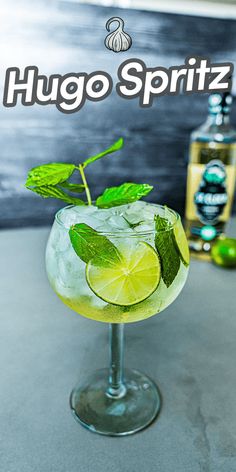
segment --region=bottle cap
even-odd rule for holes
[[[208,100],[209,108],[209,112],[212,114],[219,114],[217,113],[225,114],[229,114],[232,103],[232,95],[228,92],[224,92],[226,93],[214,93],[209,96]]]

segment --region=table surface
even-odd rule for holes
[[[126,327],[126,365],[145,371],[158,383],[164,399],[162,410],[157,421],[144,431],[126,438],[101,437],[84,429],[73,418],[69,409],[68,399],[71,388],[81,376],[108,364],[107,325],[78,316],[63,305],[49,287],[44,269],[44,251],[49,228],[9,230],[0,232],[1,263],[0,356],[1,381],[0,396],[0,469],[5,472],[103,472],[109,468],[109,472],[170,472],[236,472],[236,376],[235,372],[236,338],[235,288],[236,272],[222,269],[204,262],[192,261],[189,278],[184,289],[176,301],[162,313],[143,322],[131,324]],[[236,233],[236,218],[231,227],[231,232]]]

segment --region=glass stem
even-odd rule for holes
[[[124,342],[124,325],[122,324],[111,323],[109,326],[109,335],[110,357],[109,380],[107,393],[109,397],[116,398],[120,398],[124,396],[126,392],[126,388],[123,382],[123,364]]]

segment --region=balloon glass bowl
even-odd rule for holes
[[[78,383],[71,393],[70,404],[73,415],[84,426],[94,432],[112,436],[122,436],[132,434],[148,426],[158,415],[161,405],[161,397],[158,387],[148,376],[136,370],[123,369],[124,324],[146,319],[162,311],[174,301],[183,288],[188,274],[189,258],[188,245],[179,215],[167,207],[141,202],[112,208],[100,210],[93,206],[79,207],[70,206],[62,209],[56,215],[49,238],[46,251],[46,268],[50,284],[63,303],[82,316],[109,324],[109,346],[110,368],[99,370]],[[95,230],[89,238],[81,230],[82,223]],[[77,251],[68,230],[76,228],[75,241],[79,248]],[[90,248],[99,248],[98,255],[88,258]]]

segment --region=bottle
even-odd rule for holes
[[[206,122],[198,128],[192,132],[190,142],[185,215],[186,229],[190,250],[192,254],[202,259],[210,260],[210,253],[212,244],[218,237],[224,233],[226,223],[230,217],[234,195],[236,174],[236,130],[231,127],[229,115],[232,103],[232,97],[230,93],[215,93],[210,95],[208,100],[209,106],[209,113]]]

